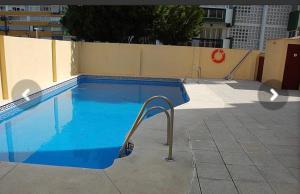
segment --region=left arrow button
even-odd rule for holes
[[[30,89],[26,89],[22,94],[22,97],[27,101],[31,100],[30,99],[28,96],[30,92]]]

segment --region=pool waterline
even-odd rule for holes
[[[62,166],[66,166],[103,169],[110,166],[117,157],[120,148],[144,101],[148,98],[155,95],[162,95],[171,99],[175,106],[182,104],[188,101],[188,97],[180,80],[161,80],[149,79],[145,80],[141,79],[117,79],[85,76],[80,79],[77,85],[43,101],[34,107],[19,113],[9,118],[2,121],[0,125],[0,160],[5,161],[19,162]],[[163,102],[159,100],[153,103],[167,107]]]

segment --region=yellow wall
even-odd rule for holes
[[[4,44],[4,37],[2,36],[0,36],[0,84],[0,95],[1,99],[7,99],[7,92],[6,75],[6,68],[5,61]]]
[[[2,83],[1,78],[2,80],[1,75],[1,68],[0,71],[0,100],[3,99],[2,85]]]
[[[214,63],[211,59],[211,54],[214,49],[212,48],[200,48],[200,57],[201,77],[208,78],[224,78],[238,63],[245,55],[247,52],[246,50],[234,49],[223,49],[225,52],[225,59],[223,63]],[[258,57],[259,53],[258,51],[252,51],[252,52],[239,67],[233,75],[234,80],[235,79],[239,79],[252,80],[254,79],[254,75],[256,63],[256,58]]]
[[[54,41],[55,47],[55,59],[56,61],[54,65],[56,65],[56,75],[57,81],[60,81],[68,79],[72,76],[77,75],[78,73],[78,47],[77,43],[70,41],[56,41],[58,40]]]
[[[145,45],[142,47],[141,66],[141,76],[156,77],[181,77],[179,78],[191,77],[192,73],[193,57],[193,47],[173,46],[165,46]]]
[[[5,36],[0,36],[0,76],[1,80],[0,85],[0,95],[1,99],[11,99],[12,95],[12,91],[15,84],[22,80],[28,79],[37,83],[40,88],[44,89],[53,85],[53,81],[62,81],[70,78],[73,76],[78,74],[79,50],[78,43],[67,41],[61,41],[37,39],[26,38]],[[33,93],[37,91],[32,91],[29,93]]]
[[[243,57],[247,51],[235,49],[224,49],[226,56],[225,61],[219,64],[212,62],[211,57],[212,48],[206,48],[179,46],[149,45],[100,43],[78,42],[36,39],[5,36],[0,36],[0,49],[1,85],[2,89],[0,93],[0,98],[10,98],[13,86],[19,81],[25,79],[29,79],[35,81],[43,89],[52,85],[57,81],[59,82],[70,78],[78,73],[96,75],[123,76],[162,77],[189,78],[197,78],[197,71],[200,66],[202,78],[224,78]],[[256,66],[256,60],[259,54],[259,51],[253,51],[250,55],[234,74],[232,78],[253,80]]]
[[[271,40],[267,41],[265,54],[265,58],[263,71],[262,82],[265,82],[269,80],[275,80],[278,82],[269,82],[270,86],[275,87],[273,88],[281,89],[285,65],[285,64],[287,49],[288,44],[300,44],[300,39],[279,39],[275,40]]]
[[[7,78],[7,84],[8,98],[12,97],[11,96],[12,90],[15,84],[22,80],[27,79],[33,80],[35,82],[43,89],[49,87],[52,82],[52,56],[51,41],[49,40],[36,39],[24,38],[5,36],[4,39],[6,72]],[[35,90],[30,92],[36,92]]]
[[[80,43],[79,66],[79,72],[83,74],[104,75],[111,75],[134,76],[139,76],[140,52],[140,46],[132,44],[132,45],[121,44],[99,43],[85,43]]]
[[[212,48],[205,48],[178,46],[148,45],[122,44],[96,43],[86,43],[82,42],[80,46],[80,53],[79,72],[83,74],[108,75],[123,76],[121,75],[132,76],[156,77],[197,78],[197,69],[199,65],[201,68],[201,77],[208,78],[224,78],[244,56],[247,51],[235,49],[224,49],[225,51],[226,57],[224,62],[219,64],[214,63],[211,59]],[[232,78],[241,79],[253,80],[254,78],[256,64],[256,60],[259,54],[259,51],[253,51],[247,58],[234,74]]]

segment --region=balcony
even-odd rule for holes
[[[226,27],[231,27],[233,24],[233,13],[234,15],[233,9],[225,8],[227,9],[211,8],[203,8],[204,11],[203,18],[204,23],[220,23],[225,24]]]
[[[206,22],[223,22],[221,23],[225,22],[225,18],[226,10],[224,9],[207,8],[206,8],[202,9],[204,10],[203,21]]]
[[[213,39],[197,38],[193,38],[192,41],[192,45],[194,46],[203,47],[220,48],[231,48],[232,46],[232,40],[231,38],[219,39]]]

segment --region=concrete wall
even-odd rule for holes
[[[32,80],[37,83],[43,89],[48,87],[58,82],[68,79],[79,73],[84,74],[98,75],[121,76],[163,77],[188,78],[197,78],[199,68],[201,71],[200,78],[224,78],[243,57],[247,51],[234,49],[224,49],[226,57],[224,62],[218,64],[213,62],[211,59],[212,48],[207,48],[176,46],[124,44],[100,43],[78,42],[36,39],[5,36],[0,36],[0,92],[1,99],[10,99],[13,87],[17,83],[21,80],[28,79]],[[233,79],[242,79],[253,80],[256,66],[256,60],[259,52],[254,50],[251,54],[234,74]]]
[[[208,78],[224,78],[238,63],[246,54],[247,52],[246,50],[234,49],[223,49],[225,52],[225,59],[223,63],[214,63],[211,59],[211,54],[214,49],[212,48],[200,48],[200,53],[199,62],[201,69],[201,77]],[[233,78],[236,79],[253,80],[254,79],[255,69],[257,61],[256,60],[259,54],[259,51],[252,51],[245,60],[239,67],[233,75]]]
[[[180,78],[191,77],[192,75],[193,57],[194,59],[193,52],[193,47],[173,46],[167,46],[143,45],[141,55],[141,72],[140,76],[153,77],[176,77]]]
[[[270,86],[275,87],[273,88],[281,89],[281,87],[283,79],[285,64],[287,50],[288,44],[300,44],[300,39],[279,39],[275,40],[271,40],[267,41],[265,55],[264,67],[263,72],[262,81],[263,83],[269,80],[277,80],[273,82],[269,82]]]
[[[4,37],[2,36],[0,36],[0,99],[3,99],[8,97],[4,95],[6,94],[3,94],[3,90],[5,93],[6,89],[6,88],[3,88],[3,82],[4,83],[6,83],[6,74],[5,61],[4,44]],[[4,85],[4,87],[6,87],[6,85]]]
[[[56,73],[56,79],[53,80],[55,81],[60,81],[68,79],[73,76],[78,74],[78,64],[79,60],[78,55],[79,50],[78,43],[73,42],[69,41],[56,41],[58,40],[54,41],[55,47],[54,51],[52,52],[55,52],[55,61],[54,65],[56,65],[55,69]]]
[[[0,89],[0,95],[1,99],[12,99],[12,90],[17,83],[22,80],[31,80],[38,84],[42,90],[55,84],[56,81],[62,81],[70,78],[73,76],[78,74],[79,48],[77,43],[68,41],[61,41],[38,39],[16,37],[4,36],[0,36],[0,76],[1,80]],[[19,88],[21,90],[27,88],[26,84]],[[36,92],[34,89],[30,93]],[[15,97],[21,97],[20,95]]]
[[[3,68],[5,68],[5,64],[4,51],[4,40],[3,36],[0,36],[0,99],[1,99],[5,98],[3,96],[3,89],[2,84],[3,86],[2,81],[3,83],[2,79],[4,79],[6,74],[5,70],[3,73]],[[3,74],[4,76],[1,75]]]
[[[1,67],[0,69],[0,100],[3,99],[3,94],[2,89],[3,91],[2,86],[2,82],[1,78],[2,80],[1,75]]]
[[[33,81],[37,83],[42,89],[46,88],[50,86],[52,82],[52,56],[51,41],[47,40],[13,37],[6,36],[4,39],[4,44],[5,62],[7,82],[7,97],[11,98],[13,88],[15,84],[22,80],[28,79]],[[31,91],[32,93],[37,91]]]
[[[79,68],[79,72],[83,74],[102,75],[108,75],[137,76],[139,75],[140,55],[141,49],[139,45],[114,44],[106,43],[85,43],[80,43],[79,65],[80,64]]]
[[[248,52],[244,50],[230,49],[224,49],[226,57],[224,62],[219,64],[215,63],[211,60],[211,56],[212,48],[205,48],[178,46],[148,45],[96,43],[81,43],[79,56],[80,60],[79,72],[83,74],[127,76],[160,77],[191,78],[196,78],[198,67],[201,67],[201,77],[206,78],[224,78],[244,56]],[[254,80],[255,69],[259,52],[254,50],[247,58],[233,76],[236,79]]]

